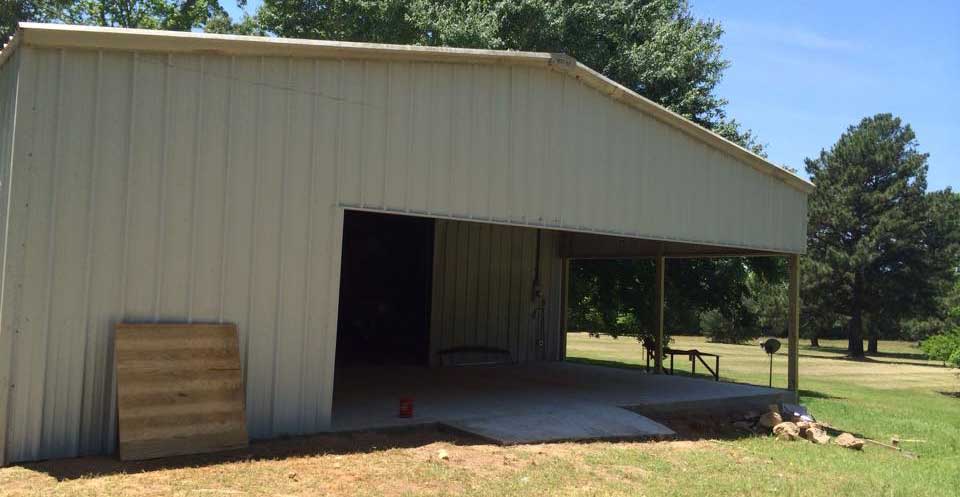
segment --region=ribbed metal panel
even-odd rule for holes
[[[249,428],[254,438],[326,429],[330,421],[343,208],[349,208],[799,253],[804,247],[805,194],[559,72],[526,66],[94,51],[24,47],[3,68],[19,67],[19,93],[12,97],[4,74],[4,109],[17,102],[8,231],[0,337],[9,341],[10,366],[6,451],[11,461],[113,451],[116,437],[111,326],[120,320],[235,322],[241,333]],[[471,227],[516,237],[510,247],[528,247],[533,232]]]
[[[471,222],[439,220],[436,224],[431,314],[431,361],[438,362],[438,351],[460,347],[491,347],[509,351],[516,362],[563,359],[563,331],[561,327],[562,291],[561,287],[562,263],[559,256],[560,232]],[[539,274],[541,296],[534,295],[534,281]]]
[[[0,273],[1,275],[7,247],[8,202],[10,195],[10,176],[12,165],[17,106],[19,54],[15,52],[12,57],[4,61],[0,69],[0,142]],[[10,365],[12,357],[13,330],[0,326],[0,467],[6,461],[3,449],[6,444],[7,429],[6,429],[9,410],[8,396],[9,392]],[[0,284],[0,303],[5,289]],[[0,321],[2,321],[2,309],[0,309]]]
[[[383,210],[634,237],[783,252],[804,252],[806,195],[775,178],[761,173],[671,127],[611,99],[562,73],[539,68],[480,65],[353,61],[344,63],[345,100],[363,104],[343,106],[341,205],[371,210]]]
[[[113,361],[110,350],[112,327],[118,321],[234,322],[240,328],[250,433],[255,437],[319,431],[328,427],[331,401],[342,215],[335,205],[337,116],[343,102],[336,98],[340,62],[22,49],[22,77],[29,83],[19,102],[25,107],[18,118],[16,185],[11,230],[20,250],[10,252],[6,285],[13,290],[3,303],[3,334],[14,332],[7,452],[11,461],[113,451],[115,444]]]

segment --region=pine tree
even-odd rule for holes
[[[878,114],[850,127],[829,151],[822,151],[817,159],[806,159],[806,170],[818,188],[809,201],[809,266],[816,269],[805,280],[806,315],[837,316],[848,332],[848,351],[851,357],[863,357],[863,336],[869,339],[869,351],[875,354],[879,337],[896,336],[903,321],[934,309],[944,278],[952,278],[943,259],[951,257],[948,250],[931,250],[945,244],[931,234],[931,203],[926,193],[927,154],[918,152],[915,135],[911,127],[890,114]]]

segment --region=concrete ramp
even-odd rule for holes
[[[670,438],[676,434],[669,428],[646,417],[619,407],[595,405],[575,406],[531,413],[473,418],[443,423],[453,428],[503,444],[518,444],[581,440],[604,440]]]

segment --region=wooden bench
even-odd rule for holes
[[[692,374],[696,374],[696,366],[698,361],[709,371],[716,381],[719,381],[719,369],[720,355],[703,352],[696,349],[689,349],[687,350],[664,347],[663,352],[665,356],[669,356],[670,362],[668,374],[674,375],[674,359],[676,355],[687,355],[691,363]],[[651,359],[655,364],[656,350],[656,346],[655,341],[649,340],[643,340],[642,343],[645,350],[647,371],[651,371]],[[705,357],[710,357],[714,358],[714,367],[712,367],[706,362]]]

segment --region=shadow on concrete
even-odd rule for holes
[[[263,460],[280,460],[289,458],[328,455],[345,455],[377,452],[400,448],[414,448],[438,442],[444,442],[459,445],[478,445],[491,443],[484,439],[438,425],[426,425],[362,432],[327,434],[254,442],[247,448],[206,454],[162,458],[143,461],[124,462],[114,457],[100,456],[53,460],[19,464],[22,468],[47,474],[59,481],[106,476],[125,473],[130,474],[174,469],[202,467],[239,462]]]

